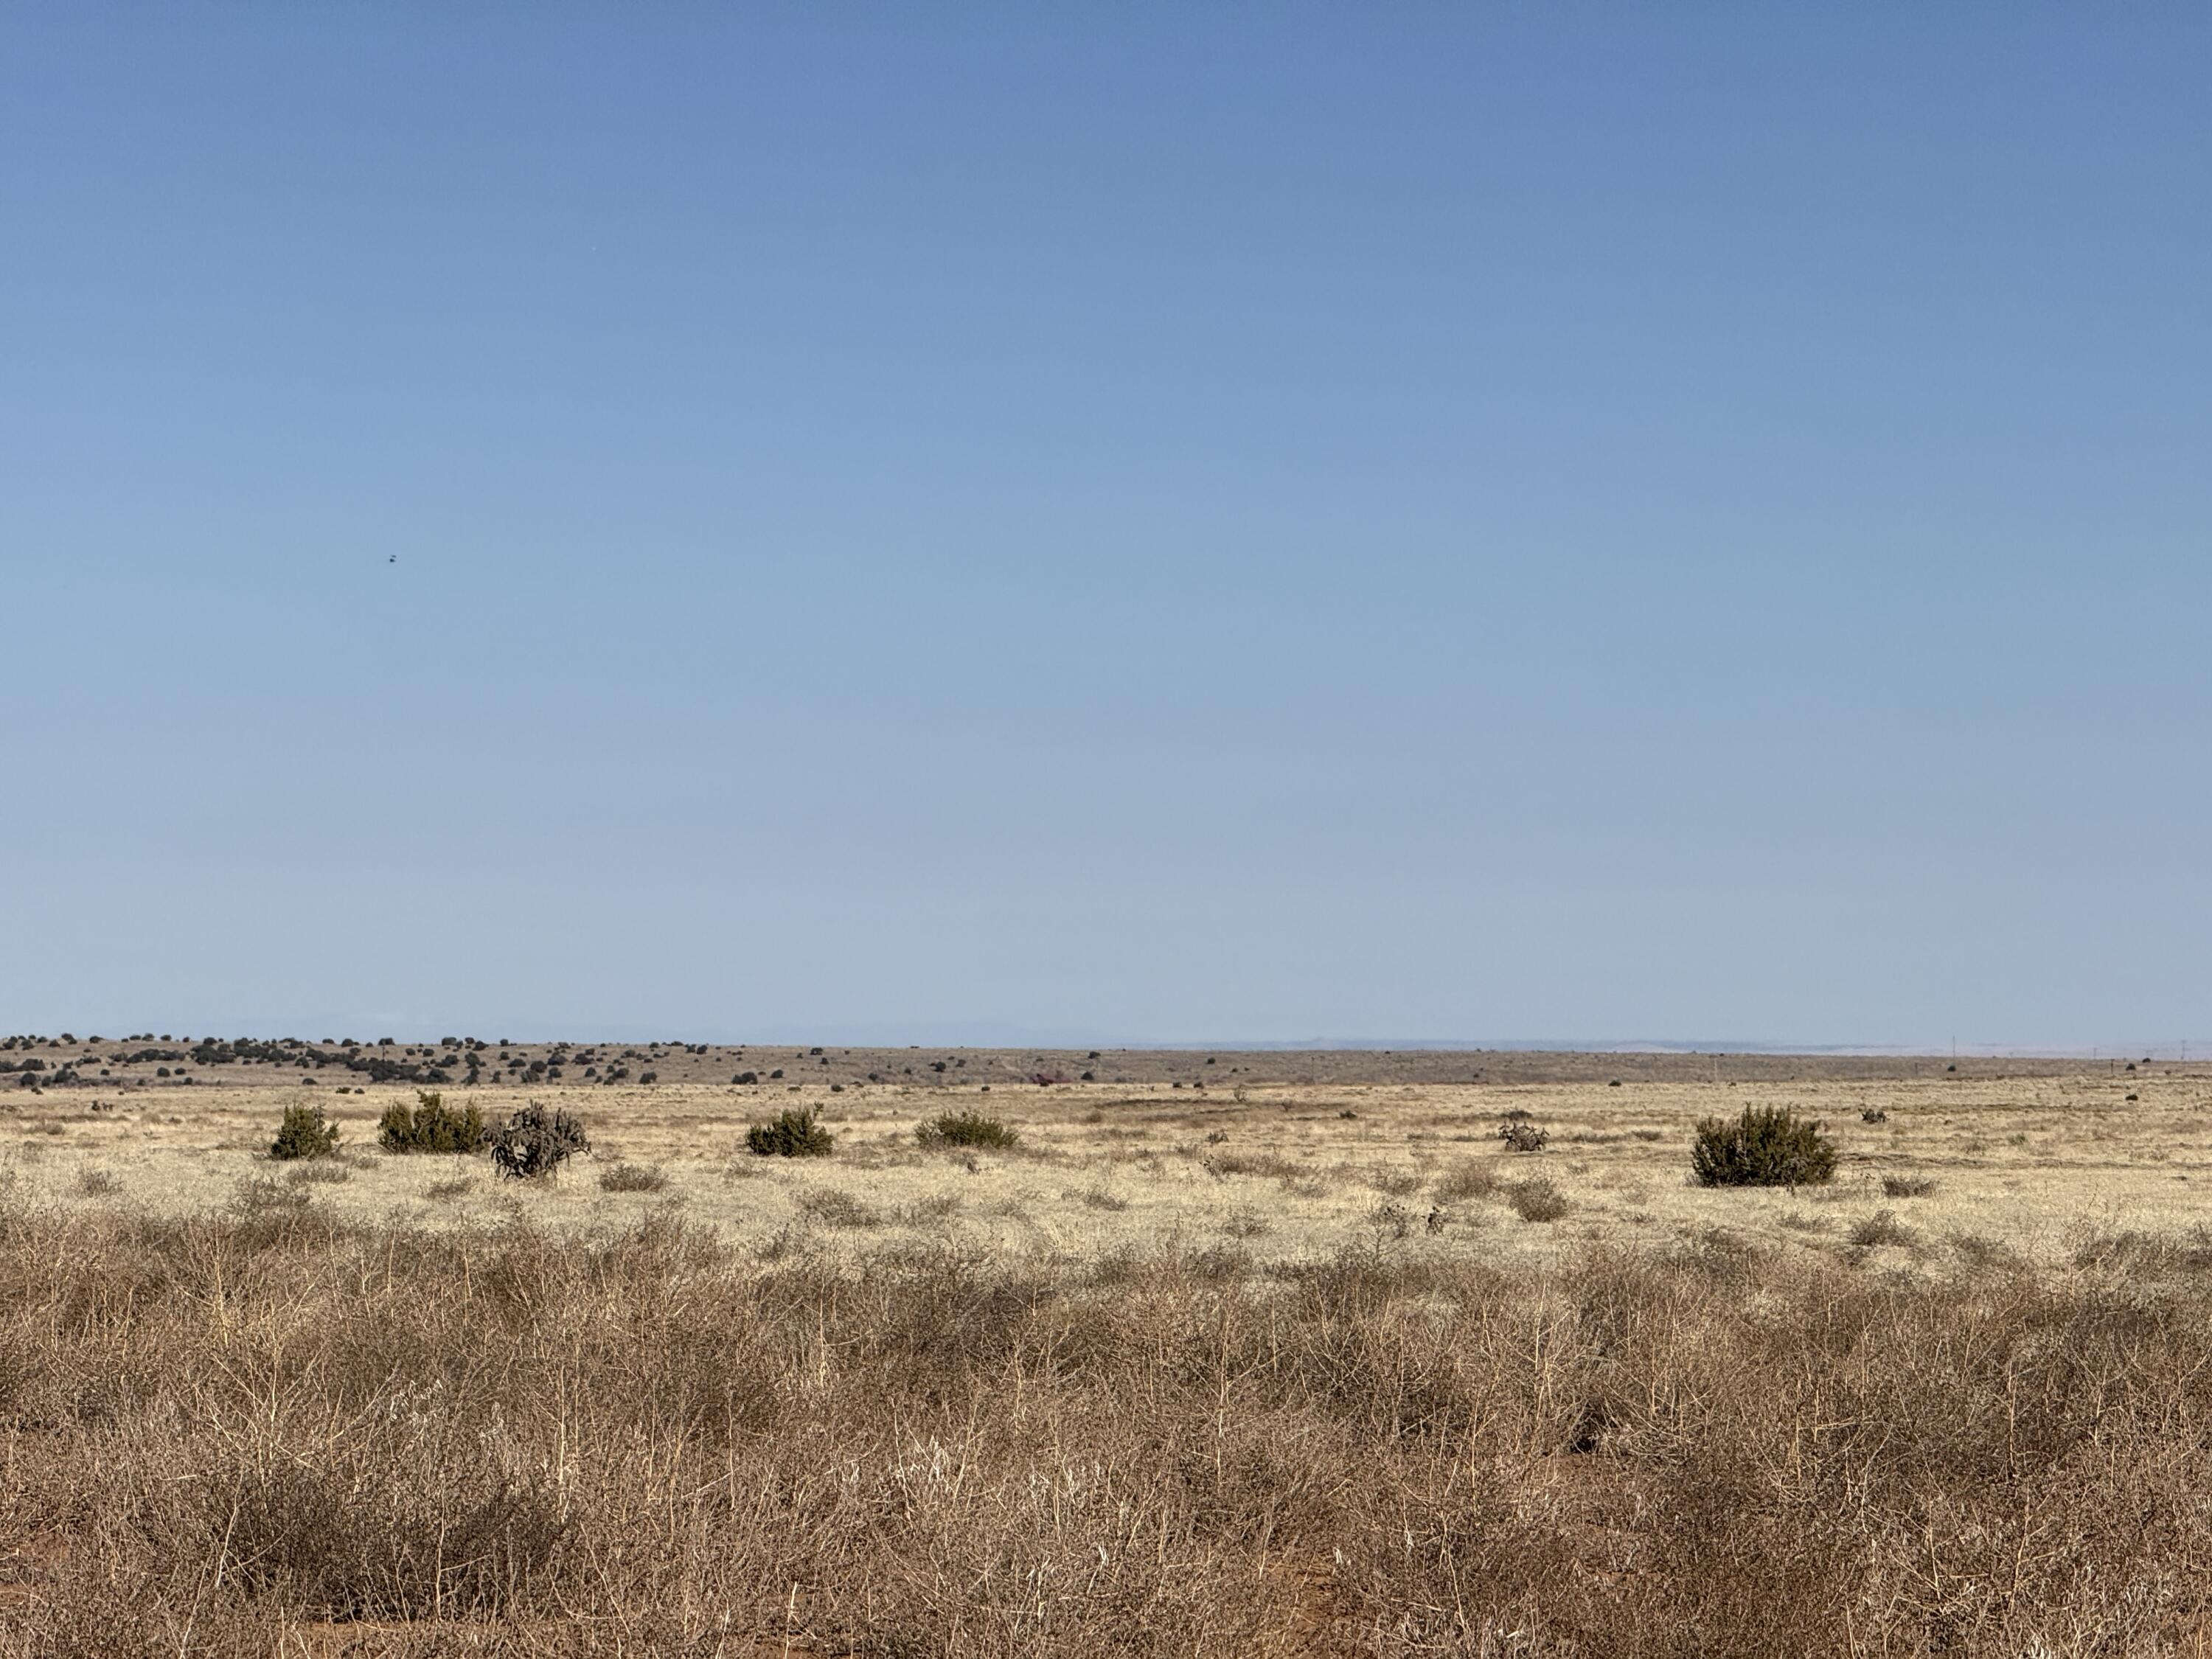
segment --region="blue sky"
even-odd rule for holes
[[[0,752],[12,789],[0,826],[0,1026],[37,1029],[962,1039],[1607,1038],[2074,1047],[2210,1040],[2212,617],[2212,15],[2194,8],[1016,7],[13,7],[0,20]]]

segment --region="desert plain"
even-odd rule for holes
[[[1777,1249],[1848,1255],[1883,1271],[1938,1267],[1947,1253],[1998,1249],[2049,1261],[2115,1228],[2185,1230],[2212,1216],[2212,1065],[2136,1056],[2082,1060],[1439,1050],[981,1050],[663,1043],[485,1043],[475,1085],[459,1083],[469,1048],[408,1044],[361,1050],[420,1075],[379,1083],[339,1064],[339,1045],[300,1043],[286,1060],[125,1061],[133,1052],[191,1053],[155,1039],[23,1051],[75,1060],[70,1085],[0,1089],[0,1173],[14,1203],[63,1209],[87,1205],[175,1216],[269,1206],[279,1179],[337,1220],[432,1228],[526,1221],[585,1237],[665,1210],[745,1249],[866,1249],[905,1239],[1078,1264],[1129,1253],[1230,1251],[1263,1268],[1322,1258],[1354,1243],[1498,1263],[1552,1262],[1583,1249],[1695,1242],[1715,1232]],[[501,1181],[486,1159],[385,1155],[375,1144],[380,1114],[428,1091],[475,1104],[493,1125],[531,1100],[574,1113],[592,1149],[544,1182]],[[1750,1106],[1784,1106],[1822,1123],[1839,1149],[1835,1180],[1805,1188],[1705,1189],[1689,1181],[1687,1149],[1695,1123]],[[340,1157],[313,1168],[270,1162],[270,1137],[284,1105],[317,1103],[343,1133]],[[746,1127],[789,1109],[811,1109],[836,1139],[826,1158],[753,1158],[744,1149]],[[1010,1150],[924,1150],[914,1131],[946,1112],[999,1118],[1021,1137]],[[1499,1130],[1522,1121],[1544,1133],[1539,1152],[1512,1151]]]
[[[2206,1651],[2212,1627],[2212,1067],[2178,1061],[1446,1052],[870,1050],[809,1045],[245,1042],[141,1036],[0,1047],[0,1655],[9,1656],[2148,1656]],[[433,1092],[497,1124],[532,1103],[580,1118],[592,1145],[550,1177],[503,1179],[488,1156],[381,1151],[379,1121]],[[1826,1126],[1834,1178],[1796,1187],[1699,1188],[1688,1176],[1696,1124],[1781,1107]],[[755,1156],[748,1127],[806,1111],[835,1139],[825,1158]],[[340,1130],[332,1156],[272,1158],[279,1118],[307,1105]],[[915,1130],[950,1114],[1003,1123],[1012,1145],[929,1146]]]

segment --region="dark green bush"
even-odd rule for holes
[[[386,1109],[380,1121],[379,1140],[385,1150],[394,1152],[464,1153],[477,1151],[487,1136],[479,1109],[473,1103],[458,1109],[447,1106],[438,1091],[417,1091],[416,1104],[412,1108],[397,1101]]]
[[[1824,1184],[1832,1178],[1838,1153],[1819,1123],[1798,1118],[1789,1108],[1747,1108],[1735,1122],[1711,1117],[1698,1123],[1692,1150],[1692,1176],[1704,1186],[1796,1186]]]
[[[542,1103],[533,1101],[514,1114],[491,1140],[491,1158],[502,1174],[514,1178],[532,1178],[552,1174],[574,1153],[589,1150],[589,1141],[580,1119],[562,1109],[548,1110]]]
[[[747,1130],[747,1148],[757,1156],[816,1157],[830,1155],[834,1144],[834,1135],[817,1122],[811,1109],[787,1109],[769,1122],[751,1125]]]
[[[326,1158],[336,1152],[340,1138],[340,1130],[327,1121],[320,1105],[296,1103],[287,1106],[270,1152],[272,1158],[281,1160]]]
[[[917,1126],[915,1132],[917,1141],[925,1148],[937,1150],[950,1147],[998,1149],[1011,1148],[1019,1143],[1019,1132],[1000,1119],[973,1112],[944,1114],[934,1120]]]

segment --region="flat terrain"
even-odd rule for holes
[[[368,1081],[319,1044],[283,1060],[125,1061],[136,1042],[15,1052],[54,1056],[39,1081],[73,1058],[74,1085],[0,1090],[0,1168],[16,1202],[186,1214],[279,1202],[269,1183],[301,1175],[264,1157],[282,1105],[311,1099],[343,1126],[346,1156],[301,1197],[346,1222],[483,1226],[520,1217],[568,1231],[606,1231],[668,1208],[747,1249],[867,1248],[924,1238],[1071,1262],[1161,1250],[1234,1253],[1256,1267],[1319,1258],[1358,1241],[1487,1261],[1553,1260],[1581,1246],[1699,1239],[1716,1231],[1799,1251],[1874,1253],[1898,1266],[1993,1247],[2051,1259],[2113,1227],[2185,1229],[2212,1217],[2212,1065],[1906,1060],[1763,1055],[824,1050],[575,1044],[487,1047],[472,1086],[455,1048],[364,1050],[422,1080]],[[483,1158],[392,1157],[374,1150],[379,1114],[425,1088],[476,1103],[492,1122],[533,1098],[581,1115],[594,1150],[550,1183],[502,1182]],[[1802,1191],[1703,1191],[1686,1183],[1686,1147],[1696,1121],[1750,1105],[1790,1105],[1825,1121],[1844,1152],[1834,1184]],[[834,1157],[795,1162],[747,1155],[744,1126],[793,1105],[813,1109],[838,1137]],[[1019,1129],[1012,1152],[924,1152],[913,1128],[942,1112],[988,1113]],[[1510,1113],[1547,1132],[1542,1152],[1508,1152],[1497,1133]]]
[[[969,1656],[1777,1659],[1806,1654],[2155,1656],[2212,1649],[2212,1066],[1729,1056],[933,1053],[557,1046],[356,1049],[132,1042],[1,1047],[0,1293],[0,1658]],[[594,1149],[551,1181],[501,1181],[485,1157],[380,1153],[377,1118],[428,1087],[499,1119],[533,1098],[583,1115]],[[1686,1181],[1692,1124],[1749,1104],[1795,1106],[1825,1120],[1842,1148],[1838,1179],[1814,1190],[1701,1191]],[[793,1104],[816,1109],[838,1138],[826,1159],[751,1157],[744,1127]],[[266,1152],[282,1109],[311,1099],[343,1127],[340,1157],[283,1164]],[[927,1151],[914,1127],[950,1110],[997,1115],[1020,1131],[1011,1151]],[[1544,1132],[1541,1151],[1508,1150],[1500,1123]]]

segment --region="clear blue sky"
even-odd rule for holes
[[[0,17],[1,1028],[959,1039],[1640,1038],[2087,1046],[2212,1038],[2212,11],[2193,7],[1000,6],[11,6]]]

